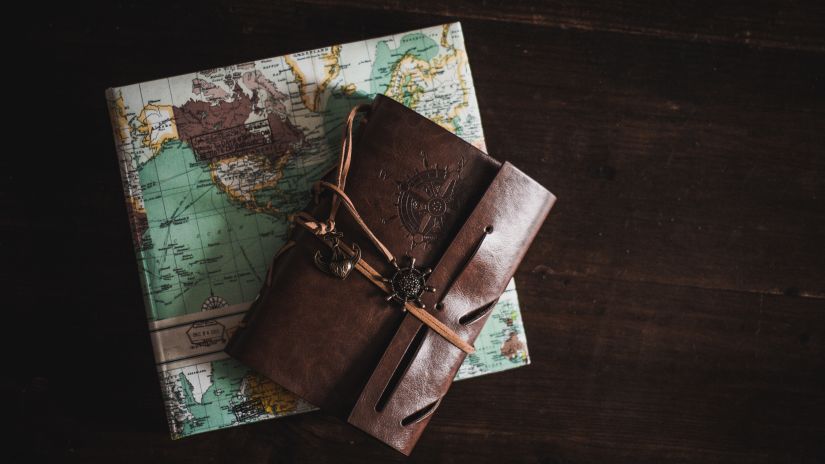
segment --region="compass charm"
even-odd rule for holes
[[[389,285],[392,292],[386,299],[388,301],[394,300],[402,304],[412,301],[420,307],[425,308],[420,298],[425,291],[434,293],[436,289],[427,285],[426,280],[433,271],[428,268],[422,270],[415,267],[415,258],[410,257],[410,263],[408,267],[399,267],[395,261],[391,262],[395,268],[395,273],[391,279],[384,278],[383,281]]]

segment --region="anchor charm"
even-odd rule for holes
[[[340,238],[344,235],[340,232],[333,230],[323,235],[324,240],[331,242],[332,253],[328,259],[324,258],[320,250],[315,252],[314,259],[315,265],[322,271],[343,280],[349,275],[361,258],[361,251],[357,244],[352,243],[353,255],[348,255],[340,246]]]

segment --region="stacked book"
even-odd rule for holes
[[[355,42],[109,89],[107,96],[152,343],[171,434],[174,438],[314,410],[313,406],[223,352],[263,285],[273,257],[289,237],[290,215],[303,209],[311,200],[310,187],[337,163],[347,113],[356,105],[369,102],[378,94],[387,95],[478,148],[485,151],[483,130],[459,22],[375,39]],[[456,376],[456,381],[522,366],[530,363],[515,285],[511,280]],[[416,214],[405,214],[405,202],[398,201],[398,217],[386,217],[386,221],[416,221]],[[398,183],[397,196],[403,199],[410,182]],[[404,224],[413,230],[427,225]]]

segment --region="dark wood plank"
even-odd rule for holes
[[[825,91],[818,77],[823,63],[821,54],[767,50],[755,52],[739,46],[722,47],[591,33],[570,43],[568,33],[531,33],[538,40],[520,43],[518,28],[495,28],[496,42],[473,47],[472,23],[466,26],[479,97],[490,152],[524,167],[561,198],[553,213],[553,224],[539,239],[549,241],[543,255],[548,258],[536,271],[571,276],[588,275],[701,287],[825,297],[825,251],[817,238],[825,236],[823,220],[825,116],[822,112]],[[535,67],[536,59],[548,64]]]
[[[167,5],[169,21],[142,2],[58,6],[38,12],[14,34],[9,62],[26,71],[9,98],[20,122],[13,135],[26,143],[0,182],[2,263],[0,279],[12,313],[12,354],[1,376],[28,435],[20,456],[48,461],[101,462],[308,462],[458,462],[816,462],[823,459],[825,391],[825,207],[825,94],[822,14],[816,5],[765,3],[724,6],[696,1],[686,5],[620,2],[589,8],[565,2],[518,2],[390,4],[398,11],[364,0],[340,6],[310,3],[234,2]],[[320,413],[256,424],[172,442],[167,437],[102,90],[107,87],[422,27],[454,19],[462,20],[490,152],[511,161],[552,189],[561,199],[517,275],[533,366],[455,385],[411,459],[406,460],[357,431]],[[57,115],[42,104],[42,93],[65,102]],[[101,382],[118,388],[95,389]]]
[[[702,0],[682,1],[601,1],[581,3],[555,0],[530,1],[526,0],[506,0],[478,2],[467,0],[449,2],[433,1],[406,2],[398,0],[303,0],[309,3],[397,11],[526,24],[570,30],[608,32],[690,42],[743,44],[748,46],[819,51],[825,50],[822,29],[825,11],[821,3],[812,1],[795,1],[723,2]]]

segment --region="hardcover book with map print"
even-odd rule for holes
[[[308,51],[106,90],[151,337],[172,438],[313,410],[311,405],[229,357],[222,350],[261,287],[271,260],[288,235],[287,215],[302,209],[310,200],[310,186],[336,163],[346,116],[355,104],[367,102],[378,93],[395,99],[484,150],[484,137],[460,24],[454,23],[390,36]],[[468,356],[457,375],[457,380],[527,365],[529,358],[515,287],[512,280],[475,343],[476,353]]]

